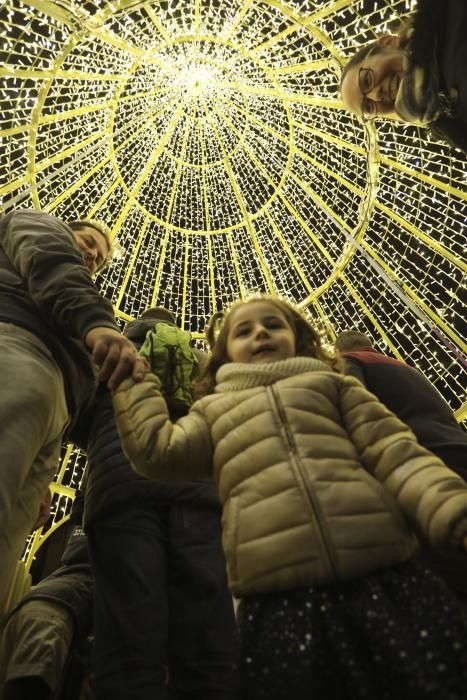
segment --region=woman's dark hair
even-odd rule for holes
[[[200,376],[194,383],[194,389],[195,399],[214,392],[216,374],[219,368],[230,361],[227,354],[227,340],[232,317],[235,312],[240,306],[261,301],[266,301],[275,306],[286,319],[294,333],[296,345],[296,355],[317,358],[329,365],[332,371],[340,372],[342,368],[342,363],[322,346],[321,336],[293,305],[278,297],[262,296],[234,302],[225,312],[216,312],[211,318],[206,329],[205,334],[211,353],[207,362]]]

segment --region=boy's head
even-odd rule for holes
[[[373,344],[369,336],[355,329],[349,329],[351,330],[344,331],[337,336],[334,346],[337,351],[342,352],[349,352],[356,349],[364,349],[372,348]]]
[[[128,323],[122,333],[137,345],[142,345],[145,339],[147,332],[159,321],[176,325],[175,315],[168,309],[164,307],[153,307],[147,309],[136,319]]]
[[[176,320],[174,314],[168,309],[164,307],[160,306],[158,307],[148,308],[141,314],[140,319],[153,319],[155,324],[158,321],[167,323],[176,324]]]

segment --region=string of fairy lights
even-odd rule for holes
[[[151,305],[167,306],[200,343],[207,317],[237,298],[264,291],[292,299],[333,340],[336,332],[353,326],[369,332],[381,347],[417,366],[436,385],[462,421],[465,417],[465,307],[461,300],[465,270],[465,222],[467,218],[467,173],[464,156],[416,128],[389,118],[365,125],[345,112],[337,91],[341,67],[356,48],[393,27],[416,6],[415,0],[192,0],[185,2],[146,0],[0,0],[0,205],[3,211],[19,206],[42,209],[65,219],[97,218],[109,225],[119,250],[113,265],[96,280],[103,294],[112,300],[121,325]],[[70,444],[64,447],[54,484],[52,531],[68,512],[84,471],[85,457]],[[29,564],[45,535],[38,532],[25,550]]]

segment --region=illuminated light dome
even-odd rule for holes
[[[416,5],[408,0],[133,0],[28,0],[0,0],[1,65],[0,70],[0,195],[3,211],[18,206],[39,208],[65,219],[94,218],[108,223],[121,254],[98,281],[103,292],[112,299],[118,320],[127,321],[152,304],[170,307],[182,325],[200,339],[208,316],[237,298],[260,292],[279,294],[297,303],[332,340],[337,332],[353,326],[369,332],[381,347],[416,365],[440,390],[461,420],[465,417],[465,309],[459,298],[465,263],[465,225],[467,218],[466,157],[413,126],[388,118],[365,124],[344,111],[337,89],[341,67],[356,48],[389,28]],[[72,446],[66,447],[56,479],[54,504],[56,524],[66,512],[83,473],[84,459]]]

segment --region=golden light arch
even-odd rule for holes
[[[0,196],[2,211],[17,206],[36,207],[65,218],[96,218],[109,224],[121,255],[97,282],[123,324],[153,303],[171,308],[183,326],[200,339],[208,316],[237,297],[263,291],[279,294],[297,303],[333,340],[335,333],[351,326],[366,330],[386,349],[414,364],[433,381],[461,420],[465,418],[465,308],[461,295],[465,271],[465,223],[467,219],[466,156],[432,139],[427,132],[388,117],[365,125],[344,111],[337,89],[341,67],[356,48],[401,19],[417,4],[411,0],[122,0],[111,2],[98,0],[0,0]],[[66,516],[83,473],[84,457],[71,446],[65,446],[54,484],[54,524]],[[29,544],[29,561],[42,538],[39,532]]]

